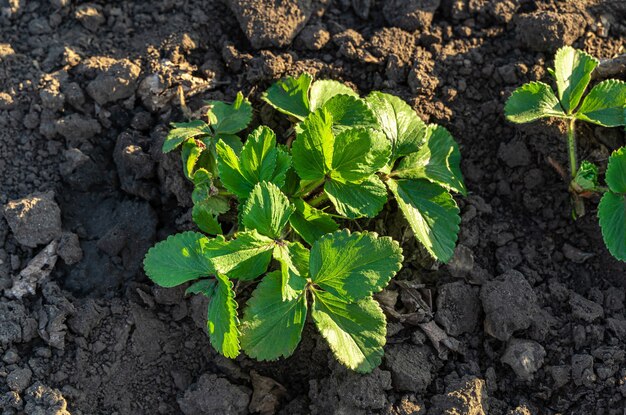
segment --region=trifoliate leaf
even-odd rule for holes
[[[565,115],[557,98],[549,85],[541,82],[530,82],[516,89],[506,102],[505,107],[505,114],[507,119],[512,122],[519,123],[527,123],[541,118],[550,117],[564,117]]]
[[[365,101],[357,97],[350,95],[346,95],[340,94],[333,97],[326,102],[323,106],[332,116],[333,122],[333,129],[337,132],[348,128],[357,127],[369,129],[378,129],[378,123],[374,114]]]
[[[208,234],[215,235],[223,233],[221,226],[217,218],[217,214],[213,210],[210,202],[201,202],[199,203],[195,203],[192,209],[192,218],[200,230]]]
[[[390,144],[385,138],[382,133],[374,130],[367,130],[359,128],[353,128],[344,131],[338,134],[335,139],[330,177],[333,179],[346,182],[355,182],[360,181],[370,176],[381,169],[388,163],[391,152]]]
[[[306,320],[307,308],[306,292],[301,289],[291,288],[297,295],[288,300],[283,300],[281,293],[281,272],[272,272],[264,277],[257,287],[248,301],[244,314],[243,323],[241,327],[241,338],[242,348],[248,356],[260,360],[276,360],[282,356],[287,357],[292,354],[300,341],[302,331]]]
[[[360,183],[344,183],[337,181],[330,181],[325,184],[324,189],[326,193],[340,215],[353,219],[361,217],[375,217],[382,209],[387,200],[387,191],[383,183],[377,176],[374,175]]]
[[[591,74],[600,62],[586,53],[580,50],[575,49],[569,46],[561,47],[556,53],[555,58],[555,67],[553,72],[556,79],[558,93],[558,97],[563,109],[567,114],[571,114],[578,105],[583,94],[591,79]]]
[[[294,231],[300,235],[310,246],[324,234],[332,232],[338,229],[338,224],[333,220],[332,216],[322,211],[312,207],[301,199],[294,199],[292,202],[296,209],[290,218],[290,224]]]
[[[613,152],[609,159],[607,167],[605,179],[610,190],[616,193],[626,194],[626,147],[623,147]]]
[[[207,328],[211,344],[217,351],[226,357],[235,359],[239,354],[240,349],[237,310],[238,305],[234,298],[233,283],[225,275],[217,274],[216,278],[218,283],[209,301],[207,316]]]
[[[426,179],[447,189],[455,191],[465,195],[467,192],[464,183],[460,167],[461,156],[457,143],[449,132],[443,127],[435,125],[430,125],[427,139],[425,143],[418,152],[410,154],[401,160],[394,174],[400,178],[413,179]]]
[[[355,303],[347,303],[329,293],[315,290],[311,315],[322,336],[327,340],[332,351],[339,361],[349,368],[361,373],[369,373],[380,364],[384,352],[383,347],[386,342],[386,322],[385,317],[379,305],[370,297]]]
[[[192,200],[194,203],[198,203],[212,197],[216,190],[213,188],[212,181],[212,176],[206,169],[200,168],[194,172],[193,178],[192,180],[194,184],[194,189],[192,192]]]
[[[290,164],[290,156],[276,146],[276,137],[269,127],[262,126],[253,131],[244,145],[240,157],[235,153],[233,149],[221,141],[217,143],[216,149],[218,158],[218,169],[221,181],[225,188],[242,200],[246,200],[255,185],[262,181],[272,182],[280,187],[284,184],[285,176]]]
[[[280,264],[282,281],[281,279],[281,292],[284,300],[292,299],[299,294],[299,290],[303,288],[302,284],[308,276],[309,258],[309,250],[299,243],[295,242],[293,243],[282,243],[278,244],[274,247],[273,256]]]
[[[262,99],[279,111],[285,114],[293,116],[301,120],[305,118],[309,113],[309,97],[308,99],[309,88],[311,84],[312,78],[309,74],[304,73],[300,77],[296,78],[289,77],[278,81],[274,84],[262,95]]]
[[[276,185],[266,182],[261,182],[255,186],[246,202],[242,212],[242,222],[247,229],[255,229],[261,234],[274,239],[280,238],[283,231],[288,222],[291,215],[295,209],[290,203],[288,199],[280,190]]]
[[[398,158],[418,151],[425,139],[427,127],[425,123],[419,118],[414,110],[405,102],[401,99],[392,95],[375,91],[366,96],[366,100],[378,121],[379,127],[390,141],[391,145],[391,161],[393,163]]]
[[[598,167],[594,164],[588,161],[583,161],[580,166],[573,180],[574,183],[578,186],[581,191],[592,191],[597,188],[598,184]]]
[[[203,149],[199,147],[194,139],[190,139],[183,143],[182,150],[181,154],[183,163],[183,171],[185,175],[188,179],[193,180],[193,172],[203,150]]]
[[[249,101],[239,92],[236,97],[235,101],[231,104],[220,101],[208,101],[210,108],[207,114],[211,127],[214,131],[216,136],[223,134],[235,134],[245,129],[252,119],[252,107]]]
[[[214,268],[210,260],[211,254],[209,250],[210,240],[199,232],[185,232],[170,236],[165,240],[158,243],[148,251],[144,259],[144,270],[147,276],[157,284],[163,287],[173,287],[194,279],[215,274]]]
[[[226,275],[230,278],[245,280],[252,280],[265,273],[271,260],[272,252],[275,242],[271,239],[264,236],[253,230],[253,231],[238,233],[236,239],[227,241],[220,235],[213,239],[208,246],[211,263],[216,271]]]
[[[626,82],[619,80],[611,79],[599,83],[587,94],[576,114],[576,118],[603,126],[608,127],[614,127],[626,124],[624,117],[624,108],[626,104]]]
[[[399,244],[389,237],[379,237],[374,233],[351,233],[346,229],[322,236],[312,246],[310,257],[310,276],[312,281],[322,289],[348,302],[355,302],[370,296],[374,293],[379,292],[402,267],[403,255]]]
[[[192,294],[204,294],[207,298],[211,298],[217,285],[217,279],[206,279],[202,279],[192,284],[186,289],[185,294],[186,296]]]
[[[458,236],[460,220],[459,209],[451,195],[445,188],[424,180],[388,180],[387,184],[397,200],[399,206],[418,240],[432,256],[444,263],[452,258]]]
[[[340,94],[353,96],[358,98],[358,94],[348,86],[340,82],[332,80],[317,80],[311,85],[310,92],[310,111],[314,111],[320,108],[330,99],[335,96]]]
[[[202,120],[196,120],[186,123],[171,123],[172,128],[165,139],[162,149],[162,153],[167,153],[175,149],[188,139],[201,136],[212,135],[212,132],[208,125]]]
[[[598,217],[604,241],[610,253],[616,258],[622,261],[626,261],[626,195],[622,194],[618,194],[608,191],[603,195],[598,208]]]
[[[292,145],[293,166],[302,180],[321,180],[331,169],[333,157],[333,152],[335,139],[332,130],[332,115],[323,108],[309,115],[300,125],[300,130]]]

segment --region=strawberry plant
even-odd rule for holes
[[[626,126],[626,83],[620,80],[610,79],[598,83],[585,95],[593,71],[599,64],[598,60],[582,51],[567,46],[558,50],[555,57],[555,68],[549,70],[557,85],[557,94],[548,84],[541,82],[530,82],[516,89],[505,104],[505,116],[511,121],[517,123],[528,123],[541,118],[554,117],[567,120],[567,144],[569,161],[570,183],[569,189],[572,195],[574,206],[573,212],[575,217],[584,215],[583,198],[598,193],[603,194],[598,209],[598,216],[604,241],[611,254],[619,260],[626,261],[626,148],[618,149],[610,156],[605,175],[607,187],[599,186],[598,167],[589,161],[583,161],[579,166],[575,129],[578,120],[606,127]]]
[[[150,249],[144,261],[144,271],[156,284],[167,287],[190,283],[187,293],[201,293],[208,297],[207,328],[213,348],[231,359],[243,352],[262,361],[291,356],[299,342],[308,313],[339,361],[355,371],[369,372],[380,363],[386,336],[386,317],[372,295],[383,289],[402,266],[402,250],[397,242],[375,233],[340,230],[337,222],[377,216],[392,193],[418,239],[432,256],[444,263],[452,257],[459,227],[459,210],[450,192],[466,193],[460,170],[460,156],[457,144],[443,127],[424,124],[402,99],[375,91],[363,100],[347,86],[334,81],[314,81],[307,75],[278,81],[262,97],[295,122],[281,145],[272,129],[262,125],[251,131],[243,145],[237,134],[248,127],[253,110],[240,93],[233,104],[212,102],[206,122],[198,120],[174,124],[162,147],[165,152],[181,147],[184,174],[194,183],[192,218],[202,233],[191,231],[170,236]],[[224,236],[219,216],[229,211],[234,201],[238,211],[236,226]],[[256,284],[241,315],[235,297],[251,284]]]

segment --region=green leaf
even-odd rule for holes
[[[235,134],[245,129],[252,119],[252,107],[249,101],[243,97],[242,93],[238,92],[235,100],[232,105],[221,101],[208,101],[210,108],[207,114],[210,124],[216,135],[225,134]]]
[[[296,209],[290,218],[290,224],[294,231],[299,235],[310,245],[311,245],[324,234],[332,232],[338,229],[338,224],[333,220],[332,216],[322,211],[312,207],[301,199],[294,199],[292,202]]]
[[[304,246],[297,242],[292,243],[284,243],[278,244],[274,247],[273,256],[280,263],[281,271],[280,269],[282,279],[281,284],[281,292],[284,300],[292,299],[299,294],[297,290],[301,290],[305,280],[308,276],[309,259],[310,253]],[[293,285],[298,288],[294,291]]]
[[[285,301],[281,294],[281,272],[271,272],[259,284],[248,301],[244,314],[241,339],[243,349],[248,356],[260,360],[276,360],[282,356],[287,357],[292,354],[300,341],[302,331],[306,320],[307,304],[305,292],[300,288],[292,287],[298,294],[294,297]]]
[[[183,171],[185,175],[188,179],[193,180],[193,172],[203,150],[203,149],[199,147],[194,139],[190,139],[183,143],[182,150],[181,154],[183,163]]]
[[[556,79],[559,100],[563,109],[567,114],[571,114],[578,105],[583,94],[591,79],[591,74],[600,62],[586,53],[580,50],[575,49],[569,46],[561,47],[556,53],[555,60],[555,68],[553,72]]]
[[[242,280],[252,280],[266,272],[272,257],[272,252],[275,242],[271,239],[264,236],[254,230],[252,231],[238,233],[236,239],[227,242],[222,235],[218,235],[208,246],[211,259],[211,263],[216,271],[231,278],[236,278]]]
[[[168,135],[167,135],[163,144],[162,151],[163,153],[167,153],[175,149],[188,139],[208,135],[212,135],[212,132],[207,124],[201,120],[195,120],[187,123],[170,123],[173,129],[169,131]]]
[[[192,200],[194,203],[198,203],[210,198],[213,197],[215,190],[212,184],[212,176],[206,169],[200,168],[194,172],[193,179],[194,185],[194,189],[192,192]]]
[[[455,191],[465,195],[467,194],[460,167],[461,155],[457,143],[449,132],[443,127],[435,125],[430,125],[429,130],[428,137],[425,144],[421,147],[419,151],[411,154],[402,159],[394,173],[395,176],[408,179],[426,179],[447,189]]]
[[[391,150],[389,143],[382,134],[374,130],[369,130],[353,128],[344,131],[337,135],[335,139],[332,163],[332,170],[330,174],[333,179],[346,182],[356,182],[365,179],[384,167],[389,161]]]
[[[278,81],[274,84],[262,95],[262,99],[279,111],[285,114],[293,116],[301,120],[305,118],[309,113],[309,101],[308,94],[312,79],[309,74],[303,73],[300,77],[296,78],[289,77]]]
[[[221,226],[217,219],[217,215],[213,210],[210,202],[201,202],[199,203],[195,203],[192,209],[192,218],[200,230],[208,234],[215,235],[223,233]]]
[[[323,108],[309,115],[300,125],[300,130],[292,145],[293,166],[302,180],[321,180],[331,170],[335,138],[332,131],[332,115]]]
[[[202,294],[209,298],[212,296],[215,289],[217,285],[217,279],[202,279],[192,284],[186,289],[185,294],[186,296],[192,294]]]
[[[255,186],[246,202],[242,212],[242,222],[247,229],[255,229],[261,234],[274,239],[279,239],[292,214],[295,209],[284,194],[280,190],[276,185],[266,182],[261,182]]]
[[[612,79],[601,82],[594,87],[584,99],[582,104],[576,114],[576,118],[603,126],[608,127],[613,127],[625,125],[626,121],[624,118],[624,108],[626,104],[626,82],[619,80]]]
[[[232,134],[219,134],[216,138],[212,140],[209,143],[205,142],[206,146],[212,145],[214,149],[216,143],[220,140],[224,141],[224,142],[234,150],[235,154],[240,155],[243,147],[243,144],[240,137],[236,135]]]
[[[353,96],[357,98],[359,94],[346,85],[340,82],[332,80],[317,80],[312,85],[310,89],[310,110],[314,111],[322,107],[330,99],[335,96],[340,94]]]
[[[395,162],[399,157],[410,154],[419,150],[426,137],[427,127],[425,123],[420,119],[412,108],[405,102],[401,99],[395,96],[375,91],[371,93],[367,96],[366,100],[378,121],[379,127],[390,141],[391,145],[391,163]]]
[[[452,258],[458,236],[460,220],[459,209],[451,195],[445,188],[424,180],[388,180],[387,183],[397,202],[417,238],[432,256],[444,263]]]
[[[209,245],[211,241],[199,232],[185,232],[169,236],[166,240],[158,243],[149,250],[144,259],[144,271],[151,280],[162,287],[173,287],[194,279],[215,274],[210,258]]]
[[[369,373],[380,364],[384,352],[383,347],[386,342],[386,322],[385,317],[379,305],[370,297],[355,303],[347,303],[329,293],[315,290],[311,315],[321,334],[327,341],[334,354],[340,362],[349,368],[361,373]]]
[[[374,114],[365,101],[352,95],[346,95],[340,94],[333,97],[326,102],[323,106],[332,116],[333,122],[333,128],[340,131],[346,128],[359,127],[369,129],[378,129],[378,123]]]
[[[583,191],[592,191],[597,188],[598,184],[598,167],[594,164],[588,161],[582,161],[582,162],[573,180],[574,183]]]
[[[351,233],[345,229],[322,237],[312,245],[310,257],[310,272],[311,280],[322,289],[345,301],[352,302],[360,300],[382,290],[396,273],[401,269],[403,260],[402,251],[398,243],[389,237],[380,237],[375,233]]]
[[[604,241],[610,253],[616,258],[622,261],[626,261],[626,196],[622,194],[618,194],[611,192],[606,192],[601,199],[598,209],[598,217]]]
[[[239,354],[240,349],[237,310],[237,303],[234,298],[233,283],[225,275],[217,274],[217,286],[210,298],[208,307],[207,318],[207,328],[211,344],[217,351],[226,357],[235,359]]]
[[[326,183],[324,189],[339,214],[351,219],[362,217],[375,217],[383,208],[387,200],[387,191],[383,183],[377,176],[374,175],[360,183],[344,183],[337,181],[330,181]]]
[[[626,146],[614,151],[610,157],[608,162],[605,179],[611,191],[618,193],[626,194]]]
[[[246,200],[255,185],[262,181],[272,182],[280,187],[284,184],[286,173],[289,168],[291,159],[287,153],[276,147],[276,137],[272,130],[265,126],[261,126],[253,131],[249,136],[241,152],[241,156],[237,155],[233,149],[221,141],[217,143],[216,149],[218,157],[218,170],[223,186],[242,200]]]
[[[509,121],[517,123],[526,123],[534,121],[541,118],[550,117],[564,117],[565,115],[557,98],[549,85],[541,82],[530,82],[516,89],[506,102],[505,107],[505,115]]]

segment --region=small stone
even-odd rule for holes
[[[11,201],[4,206],[4,215],[17,241],[22,245],[33,248],[41,244],[46,244],[61,235],[61,213],[60,209],[54,200],[54,192],[50,191],[45,193],[34,193],[22,199]]]
[[[437,306],[437,311],[435,315],[435,321],[445,328],[447,333],[452,336],[456,336],[474,331],[479,322],[480,310],[480,302],[479,297],[474,288],[464,282],[456,282],[443,285],[438,289],[438,294],[436,302]]]
[[[408,344],[397,344],[389,347],[385,354],[385,359],[386,365],[391,372],[394,387],[399,390],[419,393],[424,392],[433,380],[432,375],[434,354],[429,346],[416,346]]]
[[[506,350],[501,359],[502,362],[508,364],[514,371],[519,378],[523,380],[528,380],[532,379],[532,375],[543,365],[544,358],[546,355],[545,349],[538,343],[534,341],[512,338],[509,342]]]
[[[7,364],[7,365],[11,365],[16,364],[20,360],[19,356],[16,352],[12,350],[8,350],[4,355],[3,358],[3,362]]]
[[[537,312],[537,298],[532,288],[523,275],[517,271],[510,270],[493,281],[489,281],[482,286],[480,296],[486,316],[484,324],[485,330],[490,335],[503,341],[508,341],[516,331],[524,330],[530,327]]]
[[[58,255],[62,258],[67,265],[72,265],[77,263],[81,261],[83,257],[83,252],[80,246],[78,235],[74,233],[70,232],[64,232],[61,236],[59,240],[59,244],[57,250]]]
[[[32,371],[26,367],[22,369],[17,369],[9,373],[6,379],[7,385],[11,390],[20,393],[28,387],[30,383],[32,375]]]
[[[571,371],[570,367],[565,365],[558,366],[554,366],[550,368],[551,375],[555,382],[555,388],[559,388],[567,384],[571,379],[571,374],[570,376]]]
[[[601,305],[587,299],[575,293],[571,293],[569,303],[572,308],[572,315],[577,318],[581,319],[589,323],[592,322],[598,318],[603,317],[604,311]]]

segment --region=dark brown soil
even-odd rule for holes
[[[36,234],[36,223],[14,230],[0,218],[0,408],[3,414],[274,414],[614,414],[626,414],[626,268],[605,251],[595,217],[596,200],[589,201],[587,217],[572,221],[566,186],[547,159],[566,165],[563,125],[554,121],[514,127],[503,118],[503,105],[511,90],[529,79],[549,81],[546,70],[557,47],[569,43],[605,60],[625,52],[626,8],[620,1],[441,0],[331,0],[239,1],[165,0],[122,2],[55,0],[0,0],[0,205],[21,198],[41,202],[37,219],[46,224],[46,234]],[[411,103],[424,120],[445,125],[460,143],[469,196],[459,201],[464,219],[455,260],[444,266],[427,263],[393,206],[374,220],[359,224],[402,241],[406,257],[405,268],[378,300],[390,308],[385,362],[369,376],[355,375],[338,366],[312,326],[308,326],[295,356],[275,363],[259,363],[242,356],[232,362],[214,353],[204,332],[206,307],[203,297],[183,298],[183,290],[155,288],[141,271],[141,260],[148,247],[171,233],[191,228],[190,188],[181,175],[178,155],[163,156],[159,150],[169,122],[183,119],[178,93],[180,86],[190,109],[200,112],[204,99],[233,99],[239,89],[256,105],[255,119],[284,133],[287,123],[258,98],[275,79],[302,71],[347,82],[364,94],[376,89],[397,94]],[[579,126],[581,156],[602,164],[612,150],[625,144],[624,130]],[[29,292],[17,295],[12,281],[50,241],[57,253],[37,275],[51,273]]]

